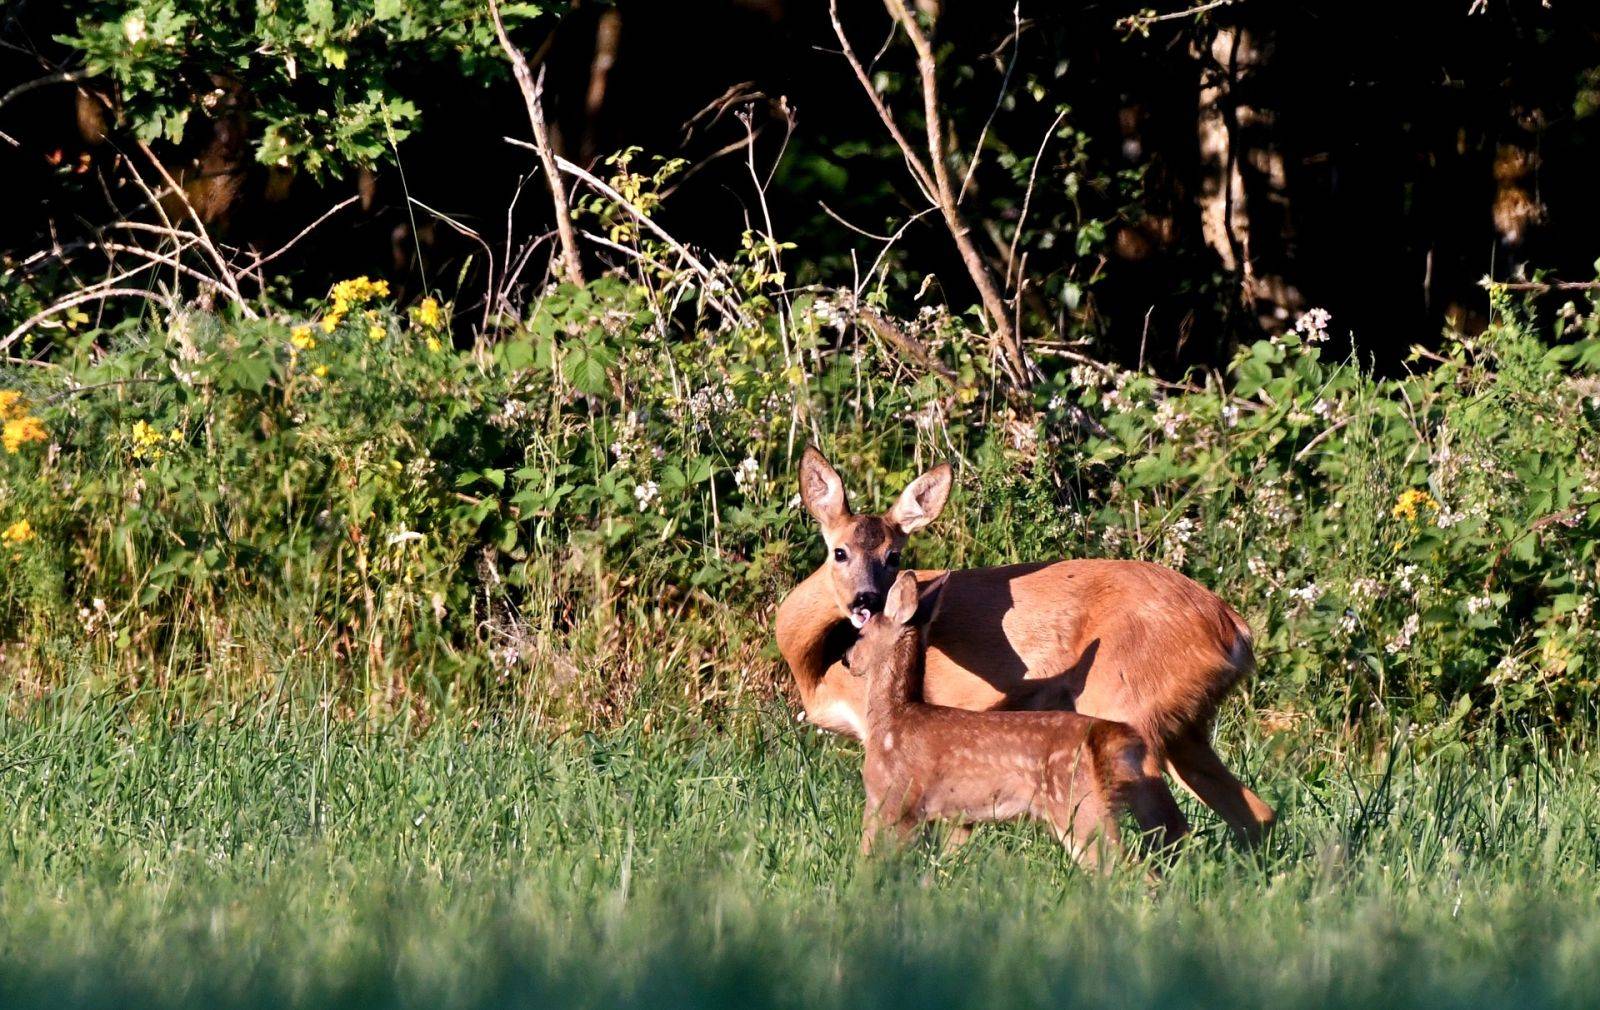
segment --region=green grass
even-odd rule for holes
[[[1160,1006],[1585,1005],[1600,982],[1600,763],[1585,753],[1518,759],[1528,748],[1422,758],[1403,745],[1341,754],[1312,739],[1263,741],[1230,729],[1223,747],[1283,812],[1283,828],[1260,856],[1240,854],[1211,818],[1154,890],[1130,871],[1106,881],[1081,874],[1042,832],[1028,826],[990,828],[950,856],[929,844],[896,860],[864,862],[856,856],[859,793],[854,746],[793,723],[778,708],[739,713],[722,728],[687,721],[646,732],[635,723],[602,736],[555,736],[530,723],[414,729],[256,711],[174,721],[136,715],[137,699],[119,704],[50,701],[0,718],[0,1003],[9,1006],[826,1006],[1005,1005]]]

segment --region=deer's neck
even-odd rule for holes
[[[798,584],[781,603],[777,612],[775,631],[779,648],[794,678],[804,704],[809,708],[818,683],[831,665],[841,657],[839,626],[848,627],[828,584],[829,574],[825,566]]]

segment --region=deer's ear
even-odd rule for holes
[[[805,449],[800,465],[800,492],[802,501],[809,513],[826,529],[848,517],[850,513],[843,484],[836,472],[817,449],[809,446]]]
[[[919,602],[919,593],[916,575],[910,571],[902,571],[888,592],[883,612],[885,617],[894,623],[902,625],[910,623],[916,613]]]
[[[905,534],[913,533],[932,522],[941,512],[947,501],[953,480],[953,473],[949,463],[941,463],[918,477],[908,485],[895,504],[886,515],[886,519],[895,525]]]

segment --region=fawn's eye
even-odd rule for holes
[[[892,550],[886,553],[885,559],[887,566],[898,568],[901,560],[901,552],[897,550]]]
[[[846,551],[842,548],[835,548],[833,551],[833,556],[836,562],[844,563],[847,559]]]

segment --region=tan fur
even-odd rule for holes
[[[868,694],[863,778],[866,792],[862,846],[867,852],[886,831],[903,839],[925,820],[946,819],[962,824],[1029,817],[1047,822],[1077,858],[1092,866],[1100,863],[1097,841],[1118,842],[1117,813],[1131,812],[1143,833],[1160,845],[1171,844],[1187,827],[1141,737],[1127,726],[1068,712],[975,712],[917,702],[925,650],[919,629],[909,623],[919,602],[916,578],[903,572],[891,590],[884,613],[870,618],[854,650],[852,671],[866,682]]]
[[[1257,840],[1274,821],[1273,810],[1232,776],[1210,746],[1209,734],[1219,703],[1255,669],[1250,631],[1241,617],[1218,597],[1176,571],[1140,561],[1066,560],[980,569],[915,572],[923,588],[943,579],[928,627],[924,698],[932,704],[963,709],[1063,709],[1126,724],[1138,733],[1155,760],[1166,762],[1182,783],[1248,840]],[[859,579],[846,585],[839,565],[830,558],[781,602],[776,619],[777,643],[794,677],[809,719],[825,729],[861,738],[865,724],[865,683],[849,675],[844,659],[855,635],[846,620],[850,593],[887,589],[894,572],[882,571],[876,586]],[[849,511],[839,484],[838,511],[818,516],[829,544],[848,541],[856,524],[866,520],[893,523],[894,509],[882,516],[856,516]],[[818,453],[809,449],[802,467],[822,483],[839,480]],[[918,477],[916,484],[949,478],[948,467]],[[927,497],[941,507],[948,487]],[[917,517],[923,526],[932,518],[926,509]]]

